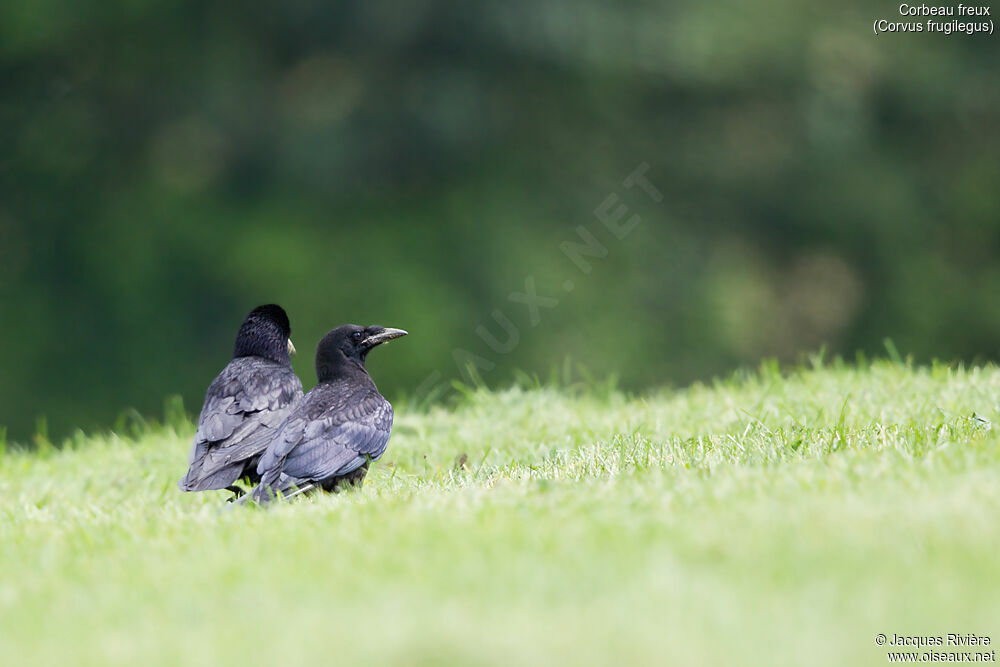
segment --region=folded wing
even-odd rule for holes
[[[242,476],[247,465],[265,449],[302,395],[301,382],[290,368],[267,360],[253,357],[242,357],[234,360],[219,374],[208,389],[192,447],[188,471],[179,484],[181,490],[190,491],[227,488]]]
[[[391,405],[371,386],[348,389],[334,385],[321,385],[311,391],[293,412],[262,456],[257,469],[263,480],[255,495],[261,501],[288,484],[288,478],[300,484],[316,482],[349,474],[362,466],[368,460],[377,460],[385,451],[392,427],[393,413]],[[283,474],[283,483],[278,483]]]

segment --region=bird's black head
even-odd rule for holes
[[[238,333],[234,349],[234,357],[259,356],[291,366],[290,355],[295,353],[295,349],[290,339],[290,324],[286,312],[278,305],[270,304],[257,307],[251,311],[242,324]]]
[[[364,327],[348,324],[332,330],[321,340],[317,348],[316,365],[317,376],[320,382],[332,380],[347,369],[354,367],[364,369],[366,357],[369,351],[380,344],[407,334],[405,330],[373,326]]]

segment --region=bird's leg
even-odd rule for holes
[[[231,492],[235,494],[226,501],[231,503],[237,500],[244,495],[245,495],[245,491],[241,488],[235,485],[230,485],[224,489]]]
[[[367,454],[365,462],[355,473],[356,477],[352,481],[352,485],[361,488],[365,479],[372,459]]]
[[[333,493],[339,493],[341,489],[347,486],[360,489],[368,471],[370,460],[366,460],[364,464],[356,470],[334,481]]]

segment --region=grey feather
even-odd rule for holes
[[[296,487],[308,483],[318,483],[355,472],[369,461],[378,460],[385,451],[392,427],[393,411],[388,401],[382,397],[370,380],[360,386],[349,382],[335,382],[318,385],[296,406],[260,459],[257,470],[262,482],[254,492],[255,501],[265,502],[283,491],[288,479],[297,480]]]
[[[301,382],[289,366],[260,357],[238,357],[229,363],[209,386],[192,447],[188,471],[178,485],[182,490],[191,491],[226,488],[248,472],[256,472],[253,465],[247,471],[247,465],[265,449],[303,394]]]

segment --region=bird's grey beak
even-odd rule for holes
[[[296,348],[290,338],[289,338],[287,342],[288,353],[293,356],[297,354]]]
[[[391,328],[385,328],[378,332],[369,336],[363,341],[363,345],[368,348],[373,347],[393,339],[407,335],[408,332],[404,330]]]

